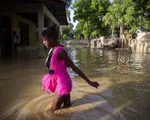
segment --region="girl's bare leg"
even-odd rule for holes
[[[69,93],[68,95],[64,96],[64,100],[63,101],[64,107],[70,107],[71,106],[70,95]]]
[[[52,114],[55,110],[60,109],[60,108],[63,102],[64,107],[70,107],[71,106],[70,95],[70,94],[63,96],[62,96],[57,93],[55,93],[52,103],[50,111]]]
[[[63,102],[63,96],[59,95],[60,94],[55,93],[52,103],[52,105],[50,111],[53,113],[55,110],[60,109],[61,106]]]

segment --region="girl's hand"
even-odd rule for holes
[[[97,82],[89,82],[89,84],[93,87],[97,88],[101,85]]]

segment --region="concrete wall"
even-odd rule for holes
[[[36,25],[34,24],[29,24],[29,33],[30,45],[33,46],[35,45],[37,40],[36,31]]]
[[[25,23],[29,25],[29,43],[31,47],[32,45],[36,44],[36,24],[33,22],[27,19],[20,16],[14,14],[12,17],[12,21],[15,21],[15,19],[18,23],[19,21]],[[16,25],[12,27],[12,30],[14,30],[18,29],[18,24],[16,27]],[[13,26],[13,23],[12,24]]]
[[[132,40],[131,41],[131,46],[134,51],[139,52],[144,52],[142,53],[150,52],[150,32],[142,32],[137,34],[137,38]]]
[[[106,40],[109,40],[109,37],[104,36],[100,36],[102,37],[96,38],[91,40],[91,47],[94,48],[103,48]]]
[[[150,40],[150,32],[141,32],[137,34],[137,38],[135,38],[139,41]]]
[[[18,24],[19,20],[21,22],[29,25],[29,42],[30,46],[34,46],[36,43],[36,24],[33,22],[23,17],[17,15],[13,13],[4,13],[4,15],[10,17],[12,21],[12,31],[16,31],[19,36],[20,36],[20,30]]]
[[[101,48],[102,46],[102,42],[101,44],[102,40],[99,38],[95,39],[93,39],[89,42],[91,42],[91,47],[94,48]]]

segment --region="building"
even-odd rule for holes
[[[31,47],[37,45],[38,45],[39,52],[39,56],[43,56],[44,51],[44,47],[40,36],[44,28],[50,26],[54,24],[58,26],[58,31],[61,24],[62,25],[66,25],[67,23],[65,4],[66,3],[62,0],[2,0],[0,3],[0,56],[7,55],[11,55],[13,52],[13,48],[12,31],[15,31],[19,37],[20,41],[20,45],[31,46]]]

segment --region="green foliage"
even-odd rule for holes
[[[108,13],[103,17],[103,22],[104,20],[105,25],[110,25],[111,30],[112,28],[112,32],[113,32],[116,26],[120,26],[120,37],[122,36],[124,28],[122,28],[126,25],[128,25],[132,26],[132,22],[133,23],[135,19],[134,20],[135,12],[135,3],[131,0],[114,0],[114,1],[108,9]]]
[[[74,27],[72,23],[68,23],[68,25],[66,25],[60,26],[60,36],[61,40],[66,40],[71,39],[70,36],[71,33],[73,33],[73,27]],[[71,21],[70,14],[70,10],[68,9],[66,9],[66,13],[67,15],[68,21]],[[70,7],[72,0],[68,0],[68,3],[67,2],[68,7]],[[66,0],[66,1],[67,1],[67,0]]]
[[[78,19],[83,20],[85,21],[89,19],[87,18],[90,17],[89,15],[91,12],[90,8],[91,0],[75,0],[75,2],[73,6],[75,16],[74,17],[74,21],[76,20],[80,20]]]
[[[66,14],[69,22],[70,21],[71,21],[70,15],[70,13],[71,15],[70,10],[66,10]]]
[[[83,33],[82,28],[83,30],[84,22],[82,21],[78,23],[75,30],[74,31],[75,37],[76,39],[80,39],[80,34],[82,34]]]
[[[74,17],[74,21],[77,20],[79,21],[79,24],[77,27],[77,28],[78,30],[76,31],[79,31],[84,34],[86,39],[88,39],[88,37],[92,35],[92,36],[96,36],[96,34],[103,34],[101,35],[107,34],[106,30],[106,26],[103,26],[102,23],[102,18],[107,12],[107,8],[109,7],[110,3],[110,1],[108,0],[75,0],[75,2],[73,6],[75,16]],[[80,22],[82,22],[82,27],[78,27],[79,26],[81,25]]]
[[[145,19],[149,19],[150,17],[150,0],[134,0],[132,1],[136,2],[136,8],[138,16],[143,16],[147,18]]]
[[[66,26],[66,25],[60,27],[60,33],[61,39],[65,40],[68,39],[66,40],[70,39],[70,34],[73,33],[73,25],[74,24],[70,23]]]
[[[67,9],[71,6],[72,2],[72,0],[65,0],[66,4],[66,9]]]
[[[77,20],[79,21],[75,31],[75,35],[78,37],[77,33],[78,34],[82,33],[84,34],[86,39],[88,39],[88,35],[90,35],[92,37],[96,37],[98,33],[98,35],[106,35],[110,34],[110,29],[112,33],[113,36],[114,32],[119,33],[120,31],[120,36],[121,38],[124,32],[124,28],[126,28],[128,27],[129,32],[134,32],[140,27],[138,26],[143,26],[145,29],[145,31],[150,31],[150,0],[113,0],[113,2],[111,4],[109,0],[75,0],[75,2],[73,6],[74,14],[75,12],[74,21]],[[119,32],[119,28],[120,26],[120,30]]]
[[[145,31],[150,31],[150,0],[134,0],[136,3],[136,24],[135,22],[136,26],[143,26],[145,29]]]

